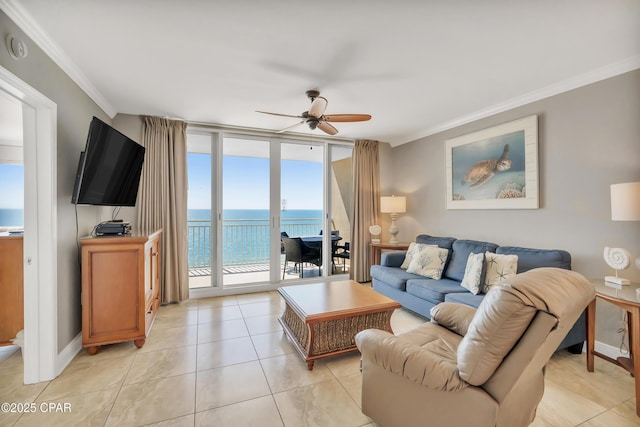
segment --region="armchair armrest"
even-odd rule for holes
[[[404,260],[407,251],[391,251],[387,252],[382,252],[381,256],[380,266],[396,267],[400,267]]]
[[[432,322],[442,326],[462,336],[466,335],[469,326],[476,312],[476,308],[462,304],[449,302],[443,302],[433,307],[430,312]]]
[[[355,338],[357,346],[362,354],[362,358],[391,373],[402,376],[410,380],[434,390],[451,391],[458,391],[466,388],[468,384],[460,378],[456,365],[422,347],[402,340],[390,333],[375,329],[370,329],[358,333]]]

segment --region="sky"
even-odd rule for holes
[[[223,180],[224,184],[223,201],[225,209],[269,209],[269,160],[264,158],[255,158],[231,156],[223,156]],[[322,164],[318,162],[283,160],[281,164],[281,198],[286,200],[286,209],[312,209],[321,210],[323,190],[322,179]],[[211,197],[210,183],[211,169],[211,158],[209,154],[189,153],[187,157],[189,186],[188,201],[188,209],[209,209]],[[0,209],[22,209],[24,204],[24,181],[22,165],[0,164]]]
[[[21,165],[5,164],[0,164],[0,209],[23,209],[24,203],[24,185],[23,166]]]
[[[230,156],[223,156],[223,209],[269,209],[269,159],[261,158]],[[296,209],[322,209],[323,186],[322,181],[322,164],[318,162],[283,160],[281,164],[281,198],[286,200],[286,208],[291,210]],[[211,158],[209,154],[187,153],[189,187],[188,192],[188,209],[210,209],[211,193]]]

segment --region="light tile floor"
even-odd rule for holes
[[[105,346],[93,357],[82,351],[57,379],[33,385],[22,385],[22,357],[16,347],[0,347],[0,402],[69,404],[72,410],[67,413],[0,413],[0,426],[191,426],[242,427],[297,426],[340,427],[378,426],[360,411],[361,382],[358,353],[317,361],[311,372],[284,335],[276,319],[285,307],[277,291],[252,294],[195,300],[161,308],[151,333],[142,350],[129,343]],[[538,416],[532,425],[536,427],[561,426],[639,426],[640,418],[636,417],[633,380],[625,371],[600,359],[596,359],[596,372],[591,374],[586,371],[584,355],[574,355],[562,350],[554,355],[548,366],[545,395],[538,408]],[[424,322],[422,318],[402,309],[394,313],[391,324],[397,334]]]

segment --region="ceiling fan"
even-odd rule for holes
[[[302,120],[295,124],[279,131],[276,133],[282,133],[290,130],[302,124],[306,123],[313,130],[317,128],[330,135],[338,134],[338,130],[328,122],[352,122],[367,121],[371,119],[371,115],[365,114],[334,114],[326,115],[324,114],[328,104],[327,98],[321,97],[319,90],[309,90],[305,93],[311,101],[311,105],[308,111],[303,112],[299,115],[292,115],[261,111],[256,111],[260,113],[286,117],[298,118]]]

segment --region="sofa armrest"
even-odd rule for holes
[[[432,322],[442,326],[462,336],[466,335],[469,326],[476,312],[476,308],[462,304],[450,302],[443,302],[433,307],[430,312]]]
[[[363,359],[391,373],[402,376],[410,380],[434,390],[443,391],[458,391],[466,388],[468,384],[459,377],[458,370],[456,365],[420,346],[400,339],[394,335],[384,331],[375,329],[368,329],[357,334],[355,338],[356,344],[360,351]]]
[[[380,265],[390,267],[400,267],[404,261],[407,251],[390,251],[388,252],[383,252],[381,255],[381,260]]]

